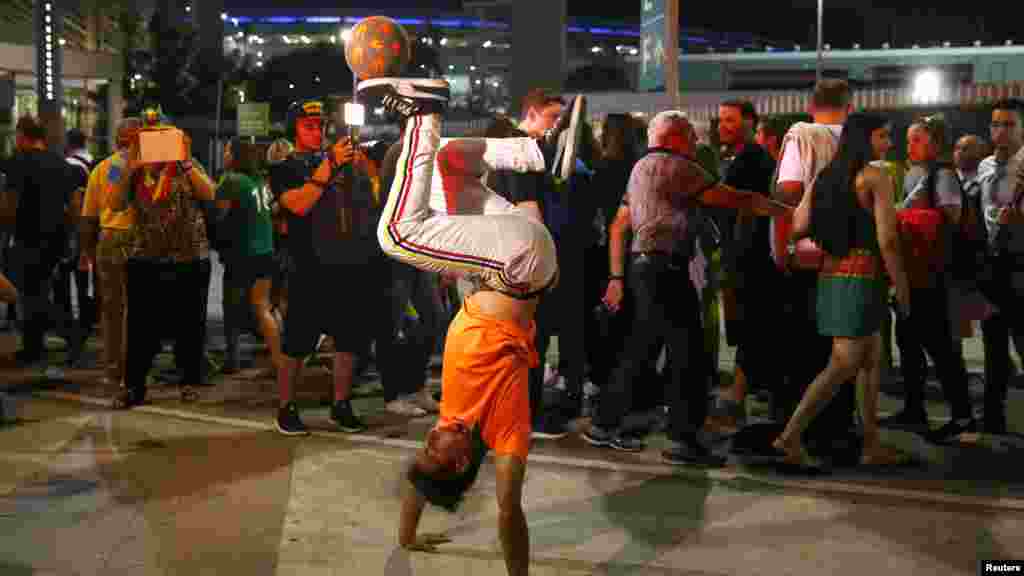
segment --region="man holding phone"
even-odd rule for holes
[[[355,149],[349,139],[343,138],[328,148],[322,149],[326,115],[321,101],[295,102],[288,110],[287,129],[294,140],[294,152],[271,169],[272,193],[287,214],[289,253],[293,259],[294,267],[289,281],[290,303],[284,320],[282,344],[283,357],[278,373],[280,405],[276,420],[277,429],[284,435],[303,435],[308,433],[291,398],[301,371],[303,358],[314,352],[320,335],[325,333],[334,339],[336,352],[333,360],[334,402],[330,412],[331,421],[342,431],[352,433],[363,431],[366,427],[355,414],[349,401],[354,371],[354,355],[366,350],[371,339],[383,340],[380,318],[359,319],[358,311],[375,309],[366,303],[375,300],[379,267],[367,263],[377,260],[380,254],[375,235],[377,207],[379,203],[379,181],[371,177],[375,171],[362,151]]]

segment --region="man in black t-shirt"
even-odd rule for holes
[[[19,270],[18,279],[19,288],[24,295],[23,349],[18,353],[18,363],[24,366],[37,364],[46,361],[45,332],[53,321],[69,345],[68,364],[76,364],[81,354],[83,339],[74,321],[51,304],[50,295],[54,270],[65,253],[66,239],[66,218],[73,205],[74,175],[64,158],[46,149],[45,128],[35,118],[23,117],[18,121],[16,129],[16,145],[19,153],[7,164],[7,193],[16,199],[14,234],[14,259]]]
[[[287,213],[289,253],[295,264],[289,280],[289,306],[284,320],[282,350],[285,358],[278,372],[280,404],[276,422],[279,432],[288,435],[308,434],[292,399],[294,386],[300,374],[303,358],[313,353],[320,335],[325,333],[334,339],[336,350],[333,363],[334,403],[330,414],[332,422],[344,432],[360,432],[366,427],[353,411],[350,400],[355,354],[364,352],[380,327],[390,325],[379,318],[386,310],[372,304],[378,301],[381,267],[372,263],[383,257],[376,239],[379,187],[367,174],[368,160],[345,139],[321,151],[324,110],[319,101],[307,101],[290,106],[287,122],[295,143],[294,151],[288,158],[272,167],[271,180],[274,196]]]

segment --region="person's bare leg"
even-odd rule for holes
[[[499,512],[498,529],[507,569],[510,576],[527,576],[529,569],[529,537],[527,524],[522,506],[522,491],[525,478],[525,462],[516,456],[503,456],[495,457],[495,463]]]
[[[739,403],[743,403],[747,395],[748,388],[745,373],[741,367],[737,366],[734,372],[734,379],[731,389],[732,401]]]
[[[333,360],[333,368],[334,398],[335,402],[349,399],[353,380],[355,363],[353,354],[346,352],[335,352]]]
[[[896,450],[883,446],[881,442],[878,424],[878,402],[883,361],[883,340],[880,332],[868,338],[869,344],[864,366],[858,374],[858,385],[863,387],[863,393],[860,399],[864,437],[861,464],[870,465],[881,465],[894,464],[903,460],[904,455]]]
[[[276,369],[280,368],[282,361],[280,330],[278,323],[272,312],[270,300],[271,279],[262,279],[256,281],[251,290],[250,298],[254,308],[254,312],[259,323],[262,334],[270,352],[272,365]]]
[[[855,377],[864,360],[867,345],[864,339],[834,338],[831,358],[827,367],[815,379],[807,389],[782,434],[773,442],[773,446],[786,452],[788,459],[794,463],[801,463],[807,460],[801,438],[804,431],[825,406],[833,399],[839,388],[843,383]]]

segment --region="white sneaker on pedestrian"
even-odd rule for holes
[[[409,400],[408,397],[400,397],[385,404],[385,409],[391,413],[403,416],[416,417],[427,415],[427,412]]]
[[[438,413],[440,410],[440,405],[433,397],[430,390],[426,388],[422,388],[418,393],[412,394],[407,397],[411,403],[420,408],[428,413]]]

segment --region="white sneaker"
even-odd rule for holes
[[[425,416],[427,412],[414,404],[407,399],[407,397],[401,397],[387,403],[385,407],[387,411],[397,415],[414,417]]]
[[[410,402],[428,413],[438,413],[440,410],[440,405],[433,397],[430,390],[424,387],[420,392],[408,396],[407,398]]]

